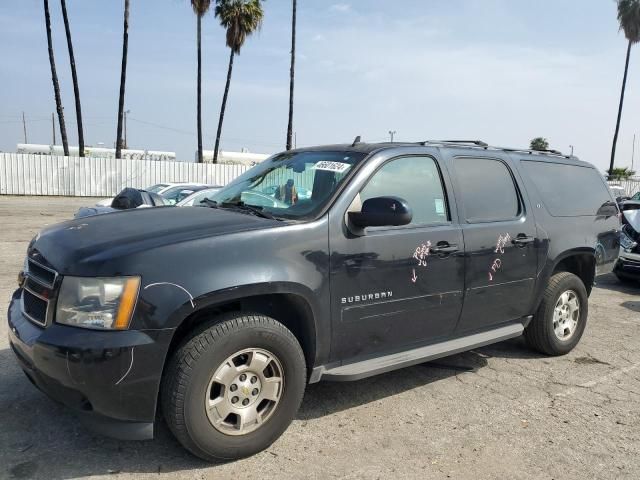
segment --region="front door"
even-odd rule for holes
[[[444,181],[437,162],[432,156],[404,156],[384,161],[374,173],[364,181],[350,208],[358,210],[366,199],[383,196],[402,197],[414,212],[412,222],[407,226],[366,228],[364,233],[354,234],[350,231],[343,211],[335,213],[342,218],[330,221],[334,229],[330,234],[330,251],[332,310],[333,326],[332,359],[341,360],[399,350],[411,345],[433,341],[450,336],[456,326],[462,307],[464,272],[464,247],[461,229],[452,219]]]
[[[537,267],[537,249],[539,245],[534,218],[517,184],[515,175],[505,159],[458,157],[452,159],[456,192],[466,249],[465,272],[465,298],[463,311],[457,333],[462,334],[480,330],[519,318],[530,313]]]

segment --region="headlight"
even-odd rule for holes
[[[632,250],[636,248],[638,244],[625,233],[624,229],[623,229],[620,234],[620,244],[624,251],[628,253],[632,252]]]
[[[83,277],[71,277],[65,276],[63,280],[57,303],[56,314],[56,323],[88,328],[110,330],[124,330],[128,328],[138,295],[140,283],[140,277],[89,278]]]

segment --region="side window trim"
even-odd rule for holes
[[[522,193],[511,166],[503,159],[498,157],[466,155],[459,155],[451,157],[452,165],[454,171],[453,176],[458,192],[461,189],[455,171],[455,162],[457,159],[488,160],[497,161],[504,165],[511,179],[516,195],[518,203],[518,213],[515,217],[500,219],[491,218],[483,219],[467,219],[465,200],[460,192],[458,195],[458,210],[460,217],[460,222],[469,225],[516,222],[525,216],[526,211]]]
[[[370,175],[358,191],[356,198],[364,190],[379,171],[391,162],[408,158],[427,158],[433,161],[439,176],[440,183],[445,203],[446,221],[405,225],[401,226],[377,227],[368,227],[367,231],[372,233],[376,232],[409,230],[432,227],[449,226],[453,224],[453,219],[449,194],[443,172],[443,167],[435,156],[429,153],[417,153],[413,154],[402,154],[387,159],[376,168]]]

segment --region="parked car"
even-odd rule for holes
[[[137,208],[144,208],[170,205],[170,203],[161,196],[156,193],[130,188],[125,188],[113,199],[110,206],[81,207],[73,217],[79,218],[127,210]]]
[[[205,189],[210,187],[204,184],[180,184],[161,190],[163,191],[159,194],[172,205],[176,204],[190,195],[194,193]]]
[[[208,460],[239,458],[260,452],[278,438],[296,415],[307,384],[323,380],[352,381],[523,335],[530,346],[545,355],[565,355],[578,344],[587,324],[588,300],[596,275],[611,272],[618,256],[620,223],[617,206],[602,177],[592,165],[561,154],[492,147],[480,142],[362,143],[293,150],[276,155],[244,173],[213,196],[208,208],[140,208],[123,215],[102,215],[49,226],[30,241],[21,282],[10,302],[8,317],[11,348],[28,377],[39,389],[75,410],[94,429],[119,438],[152,438],[157,414],[160,410],[174,435],[191,453]],[[270,196],[261,189],[294,172],[302,174],[313,184],[311,197],[292,204],[252,202]]]
[[[146,192],[159,194],[161,195],[165,194],[170,190],[171,190],[175,187],[182,186],[185,190],[190,189],[195,186],[203,186],[203,184],[196,184],[183,182],[181,183],[171,183],[162,183],[156,184],[144,189]],[[98,201],[96,204],[97,207],[110,207],[113,200],[113,197]]]
[[[617,262],[615,266],[614,272],[620,281],[636,281],[640,280],[640,201],[634,200],[630,200],[623,203],[621,207],[623,223],[620,242],[620,254]]]
[[[222,186],[218,186],[214,187],[209,187],[195,192],[189,195],[178,202],[175,206],[200,206],[204,199],[212,197],[216,193],[221,190]]]

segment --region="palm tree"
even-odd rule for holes
[[[220,113],[215,145],[213,163],[217,162],[221,132],[229,89],[233,66],[234,55],[239,54],[246,38],[260,28],[264,15],[261,3],[261,0],[216,0],[215,16],[220,19],[220,25],[226,29],[226,44],[230,49],[230,55],[227,78]]]
[[[530,149],[533,150],[542,151],[549,150],[549,143],[547,139],[543,137],[537,137],[533,139],[532,139],[530,143]]]
[[[620,26],[620,30],[623,30],[628,41],[627,53],[619,106],[616,127],[613,142],[609,173],[613,172],[617,143],[619,132],[627,79],[629,63],[632,45],[636,43],[640,42],[640,0],[617,0],[617,6],[618,12],[617,16]]]
[[[202,18],[210,8],[211,0],[191,0],[191,5],[197,17],[197,125],[198,147],[198,162],[203,163],[202,129],[201,108],[201,22]]]
[[[292,0],[292,37],[291,56],[290,79],[289,106],[289,112],[286,145],[286,150],[290,150],[292,147],[293,123],[294,88],[295,66],[295,54],[296,32],[296,22],[297,0]]]
[[[80,98],[79,95],[79,89],[72,42],[65,0],[61,0],[61,5],[64,22],[71,69],[74,92],[76,113],[78,134],[79,156],[84,158],[84,140],[82,119]]]
[[[49,58],[56,105],[64,153],[65,156],[69,156],[68,142],[61,99],[59,83],[56,70],[52,43],[51,24],[48,0],[44,0],[44,4],[45,20],[47,37]]]
[[[128,28],[130,0],[125,0],[124,15],[123,42],[121,73],[119,97],[116,146],[116,158],[121,158],[122,142],[122,132],[124,109],[124,101],[126,77],[127,58],[128,50]]]

